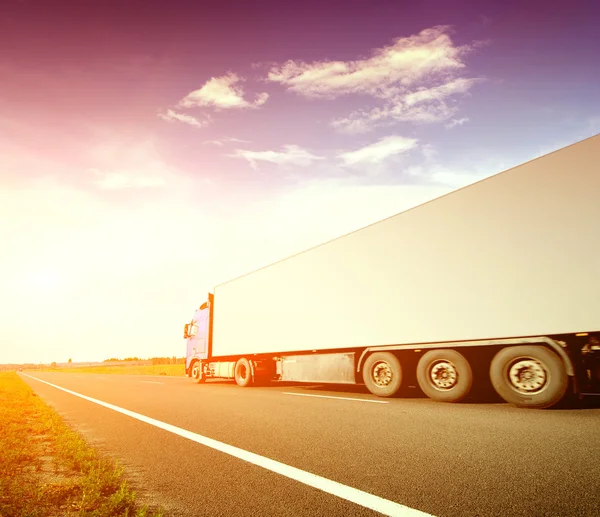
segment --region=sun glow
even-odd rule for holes
[[[28,272],[23,275],[19,283],[21,290],[29,294],[34,294],[40,296],[57,294],[60,291],[68,286],[69,282],[64,273],[53,269],[41,269]]]

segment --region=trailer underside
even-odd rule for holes
[[[379,396],[388,397],[400,394],[405,387],[418,385],[423,393],[434,400],[449,402],[458,402],[490,385],[505,401],[521,407],[542,408],[555,405],[568,394],[584,395],[600,393],[600,332],[552,336],[547,336],[447,343],[429,343],[414,345],[395,345],[331,351],[308,351],[299,353],[235,356],[193,360],[186,373],[200,383],[210,378],[235,379],[237,384],[244,387],[257,383],[278,381],[345,384],[364,384],[370,392]]]

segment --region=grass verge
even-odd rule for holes
[[[158,517],[164,515],[161,509],[153,512],[135,502],[135,494],[122,477],[122,467],[110,460],[101,456],[77,433],[67,426],[56,412],[48,406],[13,371],[0,374],[0,517],[45,517],[56,516],[117,517]]]
[[[138,375],[152,375],[183,376],[185,373],[185,365],[180,364],[178,365],[159,365],[121,366],[101,366],[79,367],[44,369],[42,371],[64,372],[71,373],[113,374]]]

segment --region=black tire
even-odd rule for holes
[[[202,366],[200,361],[196,361],[191,365],[190,376],[195,382],[200,383],[204,382],[206,380],[204,375],[202,371]]]
[[[505,401],[516,406],[526,408],[548,408],[558,403],[564,396],[567,390],[569,382],[564,362],[557,354],[545,347],[532,345],[509,347],[500,350],[492,360],[490,368],[490,379],[495,390]]]
[[[378,396],[385,397],[390,397],[396,394],[401,387],[402,381],[402,370],[400,362],[396,356],[388,352],[375,352],[367,357],[363,369],[363,380],[365,385],[370,392]]]
[[[417,379],[420,389],[431,399],[443,402],[457,402],[465,398],[470,391],[473,383],[473,374],[469,363],[464,356],[455,350],[447,349],[427,351],[421,358],[417,366]]]
[[[250,363],[247,358],[242,358],[237,361],[235,367],[234,374],[236,383],[241,387],[249,387],[252,383],[252,372]]]

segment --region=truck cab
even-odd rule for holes
[[[210,323],[212,295],[209,294],[209,300],[200,306],[195,312],[190,322],[184,325],[184,339],[186,339],[186,365],[185,370],[186,374],[196,380],[200,380],[201,374],[200,366],[202,361],[207,359],[209,355],[210,333]]]

